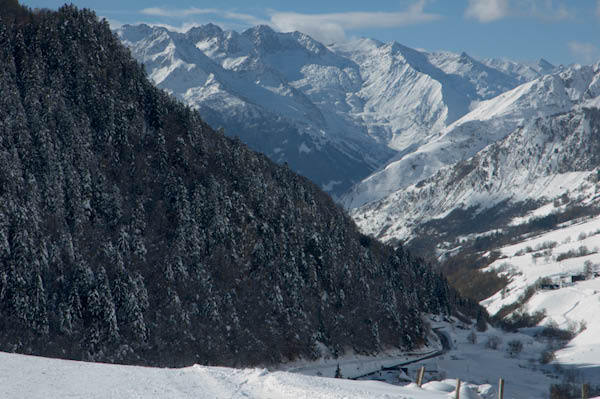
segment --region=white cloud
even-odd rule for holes
[[[327,18],[329,15],[309,15],[290,12],[278,12],[271,15],[271,22],[276,29],[284,32],[299,31],[307,34],[319,41],[326,42],[337,42],[345,40],[345,30],[338,21]]]
[[[216,9],[202,9],[193,7],[185,9],[169,9],[157,7],[153,7],[151,8],[146,8],[140,11],[142,14],[155,16],[179,18],[192,16],[196,15],[215,14],[220,12]]]
[[[484,23],[495,21],[510,16],[535,18],[546,21],[557,21],[572,18],[574,14],[566,5],[563,1],[547,0],[469,0],[468,6],[465,12],[465,17],[472,18]]]
[[[514,0],[513,11],[514,15],[529,17],[534,17],[541,20],[550,21],[558,21],[568,19],[574,17],[574,12],[570,11],[565,4],[565,3],[552,0]]]
[[[318,14],[304,14],[292,12],[282,12],[272,11],[270,23],[277,29],[286,32],[297,30],[307,34],[320,41],[324,42],[341,41],[345,39],[347,30],[366,28],[383,28],[398,27],[435,21],[440,19],[441,15],[424,12],[425,0],[419,0],[405,11],[399,12],[353,12]]]
[[[200,16],[205,16],[206,21],[188,21],[178,26],[176,26],[162,22],[152,23],[148,23],[149,25],[166,27],[168,29],[180,32],[184,32],[193,27],[209,21],[225,27],[237,27],[240,23],[244,26],[252,25],[269,24],[270,22],[252,15],[230,11],[211,8],[195,8],[195,7],[183,9],[172,8],[172,9],[154,7],[150,8],[146,8],[140,11],[141,14],[158,17],[180,19],[195,17]]]
[[[467,8],[465,12],[465,17],[476,19],[481,22],[491,22],[503,18],[508,15],[509,9],[508,0],[469,0]]]
[[[570,52],[576,57],[576,61],[585,64],[592,64],[600,58],[600,49],[592,43],[588,43],[575,41],[569,41],[568,45]]]
[[[221,16],[227,19],[239,21],[252,25],[263,25],[268,24],[268,21],[254,16],[249,14],[240,13],[232,12],[225,11],[220,13]]]

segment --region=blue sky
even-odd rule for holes
[[[80,0],[72,4],[95,10],[98,15],[107,18],[113,27],[126,23],[146,23],[163,25],[183,30],[195,25],[213,22],[225,28],[241,31],[257,24],[267,24],[280,31],[300,30],[324,42],[340,41],[362,36],[373,38],[386,42],[394,40],[409,47],[435,50],[464,51],[476,57],[502,57],[522,61],[534,61],[542,57],[555,64],[569,64],[575,62],[587,64],[600,60],[600,0],[360,0],[307,0],[297,1],[253,0],[223,0],[219,1],[187,0]],[[65,0],[21,0],[22,4],[32,7],[58,8]]]

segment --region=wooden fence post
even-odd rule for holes
[[[498,395],[498,399],[503,399],[504,395],[504,382],[503,378],[500,378],[499,381]]]
[[[456,395],[455,399],[460,399],[460,394],[461,380],[459,379],[457,379],[457,382]]]
[[[417,378],[417,383],[418,387],[420,387],[422,386],[424,374],[425,368],[424,366],[421,366],[418,371]]]
[[[588,399],[589,395],[589,385],[584,383],[583,385],[582,383],[582,399]]]

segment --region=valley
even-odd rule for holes
[[[0,0],[0,397],[75,398],[365,398],[497,398],[499,377],[506,381],[505,398],[571,398],[587,384],[591,396],[600,397],[600,323],[595,316],[600,308],[600,61],[564,65],[472,56],[463,51],[429,50],[366,37],[338,35],[339,40],[318,40],[306,33],[276,25],[276,10],[269,21],[229,11],[228,16],[247,20],[244,25],[197,24],[117,23],[70,4],[54,10],[24,7],[16,0]],[[186,16],[218,14],[217,9],[173,10],[145,8],[140,15]],[[422,13],[427,2],[416,2],[404,17]],[[419,367],[426,367],[423,387],[415,384]]]

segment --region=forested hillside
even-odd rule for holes
[[[0,308],[0,350],[99,361],[172,366],[188,364],[250,365],[280,362],[298,357],[317,358],[324,347],[336,355],[350,348],[362,353],[375,353],[387,346],[414,347],[424,343],[426,328],[419,315],[423,312],[450,312],[455,300],[444,279],[400,247],[396,251],[360,234],[348,215],[314,184],[207,126],[198,114],[152,86],[142,68],[112,34],[106,21],[99,22],[93,12],[66,5],[56,12],[23,10],[13,1],[0,1]]]

